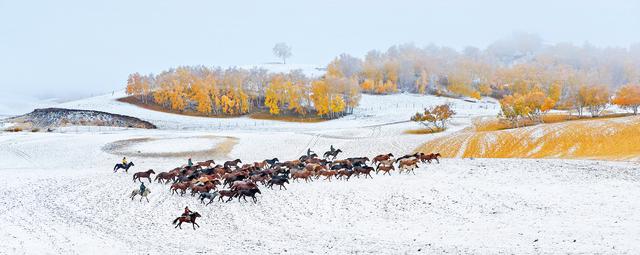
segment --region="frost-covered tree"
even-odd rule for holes
[[[282,59],[283,60],[283,64],[286,64],[286,59],[292,56],[292,47],[283,42],[280,43],[278,43],[274,46],[273,51],[274,55]]]

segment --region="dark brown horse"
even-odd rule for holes
[[[284,187],[285,190],[287,190],[286,186],[284,185],[285,183],[289,184],[289,183],[288,179],[284,178],[274,178],[270,180],[269,179],[267,187],[273,189],[273,185],[276,185],[280,186],[280,190]]]
[[[356,173],[358,177],[362,174],[366,177],[365,178],[366,180],[367,176],[373,178],[371,175],[371,172],[374,170],[373,167],[367,166],[360,166],[354,168],[354,172]]]
[[[181,190],[180,194],[181,196],[185,194],[186,193],[186,189],[190,187],[191,183],[190,181],[186,181],[188,182],[183,182],[172,184],[170,188],[172,192],[171,191],[172,196],[174,193],[177,194],[178,194],[177,190]]]
[[[432,153],[428,154],[422,154],[420,158],[423,163],[427,162],[430,163],[431,163],[432,160],[436,160],[439,165],[440,161],[439,163],[439,157],[441,157],[441,154],[439,153]]]
[[[155,173],[153,169],[150,169],[144,172],[138,172],[133,175],[133,182],[135,182],[137,180],[141,182],[140,178],[148,178],[150,184],[151,182],[150,174],[155,174]]]
[[[247,202],[246,197],[247,196],[251,197],[254,203],[257,203],[257,199],[255,196],[256,193],[260,193],[261,194],[260,190],[257,188],[252,188],[254,189],[244,190],[239,190],[237,194],[238,200],[239,202],[241,197],[242,198]]]
[[[344,169],[340,169],[342,170],[338,170],[336,178],[339,180],[341,180],[343,178],[348,181],[350,178],[354,173],[354,171],[352,170]]]
[[[175,172],[162,172],[158,174],[155,179],[158,183],[163,183],[164,180],[164,184],[166,184],[170,182],[168,181],[173,181],[177,175],[177,173]]]
[[[342,150],[340,149],[336,149],[338,150],[328,151],[323,154],[323,156],[326,160],[327,159],[331,158],[334,159],[336,158],[338,154],[342,152]]]
[[[239,159],[237,159],[230,161],[226,161],[223,166],[226,168],[230,168],[232,165],[234,168],[238,168],[238,164],[243,162]]]
[[[219,193],[219,198],[218,196],[219,201],[223,201],[226,202],[224,203],[231,201],[234,196],[236,196],[237,192],[238,191],[232,190],[220,190]],[[226,201],[224,201],[224,198],[224,197],[228,197],[230,198]]]
[[[198,212],[194,212],[187,216],[182,216],[175,219],[175,220],[171,223],[175,225],[176,223],[178,224],[174,227],[177,228],[179,227],[181,230],[181,224],[185,222],[188,223],[192,223],[193,228],[194,230],[196,229],[195,226],[198,226],[198,229],[200,226],[196,223],[196,219],[201,216]]]

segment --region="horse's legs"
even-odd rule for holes
[[[371,177],[372,180],[374,178],[369,174],[371,173],[367,173],[368,176]]]
[[[151,180],[150,175],[147,177],[149,181],[150,184],[151,182]]]
[[[143,197],[145,196],[141,195],[141,197],[139,201],[140,202],[141,202]]]
[[[252,196],[254,204],[257,203],[257,198],[255,197],[255,193],[254,196]]]

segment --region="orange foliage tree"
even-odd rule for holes
[[[616,94],[614,99],[613,99],[612,103],[621,107],[625,109],[631,109],[634,115],[637,115],[640,104],[640,85],[636,84],[627,84],[619,89]]]

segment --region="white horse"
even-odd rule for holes
[[[140,194],[140,190],[138,189],[134,189],[131,194],[130,197],[132,200],[136,197],[135,196],[139,195],[141,196],[140,201],[141,203],[142,199],[142,198],[146,198],[149,203],[149,200],[147,196],[151,193],[150,189],[146,188],[143,194]]]

